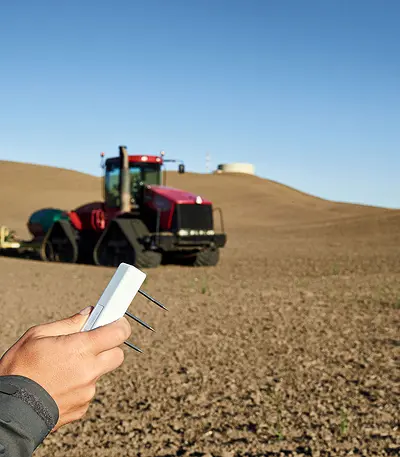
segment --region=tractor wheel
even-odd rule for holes
[[[192,265],[196,267],[215,266],[218,264],[220,255],[219,254],[219,248],[214,248],[216,249],[206,249],[197,253],[193,261]]]
[[[141,269],[150,268],[156,268],[160,265],[162,260],[162,256],[161,253],[152,251],[141,251],[143,252],[136,253],[136,260],[135,265],[136,263],[137,268]]]
[[[67,221],[56,221],[46,235],[41,246],[39,254],[42,261],[53,262],[72,263],[76,263],[78,256],[78,248],[76,243],[75,234],[70,223]]]
[[[109,243],[104,243],[96,250],[95,264],[110,267],[118,267],[122,263],[126,263],[134,266],[135,258],[135,253],[133,249],[129,243],[125,240],[119,240],[117,241],[112,241]]]
[[[162,258],[162,253],[149,250],[146,247],[140,240],[144,238],[148,233],[147,228],[141,220],[133,218],[119,218],[112,221],[100,238],[94,249],[93,256],[95,264],[105,266],[111,266],[116,267],[121,263],[126,263],[135,266],[140,269],[151,268],[156,268],[161,264]]]
[[[133,265],[140,269],[149,268],[156,268],[161,264],[162,258],[161,253],[145,250],[137,250],[127,242],[125,244],[121,239],[116,247],[113,243],[101,246],[97,252],[97,261],[98,265],[117,267],[122,263]]]

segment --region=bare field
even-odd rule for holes
[[[202,193],[223,208],[229,240],[218,267],[197,269],[173,266],[149,270],[145,290],[165,302],[169,309],[167,314],[138,296],[130,308],[157,329],[153,335],[134,324],[132,340],[145,351],[138,355],[127,349],[124,366],[101,380],[95,400],[84,420],[67,426],[48,438],[35,455],[42,456],[185,456],[198,457],[279,456],[400,455],[399,413],[400,409],[399,330],[400,314],[400,212],[327,202],[259,178],[243,176],[172,175],[168,178],[175,186]],[[0,349],[5,350],[29,325],[69,315],[96,301],[113,273],[111,269],[81,265],[57,265],[0,257],[1,323]],[[0,162],[0,176],[18,203],[10,205],[6,199],[0,200],[2,221],[22,230],[35,202],[37,207],[55,204],[71,206],[100,197],[99,180],[63,170],[59,172],[57,199],[41,189],[52,169]],[[18,167],[18,180],[6,178]],[[86,182],[80,200],[77,186]],[[68,194],[70,179],[75,190]],[[22,198],[29,188],[29,198]]]

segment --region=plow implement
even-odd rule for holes
[[[25,240],[19,239],[16,235],[15,231],[11,231],[8,227],[4,226],[0,226],[0,255],[6,256],[19,257],[34,257],[41,258],[40,253],[43,240],[39,239]]]

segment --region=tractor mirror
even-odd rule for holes
[[[185,172],[185,168],[184,164],[180,164],[178,168],[179,175],[180,174],[186,173]]]

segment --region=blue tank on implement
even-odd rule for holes
[[[54,223],[59,220],[70,220],[67,212],[61,209],[53,208],[45,208],[34,212],[30,217],[27,225],[29,230],[34,237],[44,236]]]

